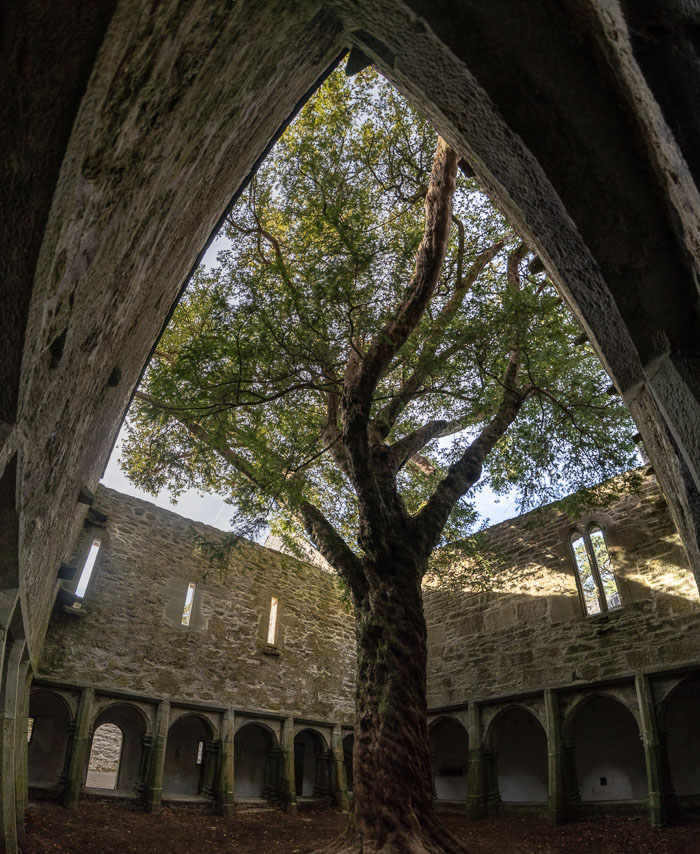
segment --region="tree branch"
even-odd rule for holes
[[[383,517],[386,511],[379,488],[370,467],[369,418],[373,394],[383,372],[416,326],[434,291],[444,259],[448,240],[456,178],[457,156],[443,140],[439,138],[425,204],[425,220],[424,235],[417,253],[415,270],[406,295],[396,312],[384,325],[373,341],[363,358],[357,346],[351,349],[347,362],[342,402],[343,442],[348,452],[350,464],[350,476],[361,504],[367,509],[369,519]]]
[[[439,313],[426,337],[426,341],[421,350],[415,370],[402,384],[399,390],[373,419],[376,428],[383,437],[388,436],[398,417],[419,389],[430,367],[435,366],[433,361],[448,326],[463,303],[465,297],[485,267],[506,245],[509,235],[507,235],[480,253],[473,261],[466,276],[462,274],[463,257],[463,246],[458,265],[458,276],[454,291]],[[454,346],[439,356],[439,365],[455,350]],[[460,240],[462,240],[463,224],[454,218],[458,225]]]
[[[302,501],[299,506],[299,513],[305,529],[324,558],[339,574],[345,583],[355,592],[360,592],[366,585],[360,559],[356,556],[331,524],[316,506],[307,501]]]
[[[441,438],[452,435],[469,427],[474,421],[474,415],[450,420],[433,420],[418,428],[390,446],[396,473],[406,464],[412,461],[415,455],[431,441],[437,438]]]
[[[502,401],[495,415],[457,461],[451,465],[446,476],[438,485],[433,494],[415,518],[423,542],[431,551],[437,543],[443,528],[455,504],[480,478],[485,458],[515,419],[522,405],[532,391],[530,387],[521,391],[511,387],[505,389]],[[513,367],[509,364],[506,374],[507,376]]]

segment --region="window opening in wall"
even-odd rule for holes
[[[190,622],[196,584],[194,583],[189,583],[186,596],[181,620],[181,624],[185,626],[189,626]]]
[[[575,532],[571,535],[571,545],[579,580],[580,590],[587,615],[593,615],[620,607],[622,603],[602,529],[595,524],[583,533]]]
[[[82,599],[84,595],[92,574],[101,543],[100,539],[94,539],[92,543],[84,565],[75,591],[76,596]]]
[[[589,538],[600,577],[603,591],[608,609],[613,609],[621,605],[619,592],[614,574],[612,570],[612,564],[601,528],[596,526],[589,529]]]
[[[572,547],[579,577],[581,590],[587,614],[595,614],[600,613],[601,608],[598,600],[598,595],[595,580],[588,555],[583,536],[574,534],[572,537]]]
[[[94,732],[89,760],[86,787],[110,789],[116,789],[123,738],[121,729],[117,725],[110,723],[106,723],[99,726]]]
[[[278,599],[274,597],[271,598],[269,621],[268,624],[267,643],[274,646],[276,641],[277,627],[278,605]]]
[[[203,761],[203,756],[204,742],[199,740],[198,744],[196,764],[201,765]]]
[[[34,717],[28,717],[27,741],[27,743],[31,743],[32,736],[33,732],[34,722]]]

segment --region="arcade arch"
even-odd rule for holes
[[[43,689],[31,691],[29,703],[29,717],[32,721],[31,737],[28,746],[28,780],[30,786],[59,787],[64,770],[69,742],[69,729],[72,718],[71,710],[65,699],[53,691]]]
[[[314,729],[306,728],[296,734],[294,741],[295,788],[297,797],[323,796],[329,794],[329,761],[328,746],[323,736]]]
[[[273,766],[279,762],[277,739],[270,728],[260,723],[247,723],[236,732],[234,739],[234,795],[236,799],[269,797],[272,793],[271,789],[276,770]]]
[[[213,727],[207,719],[200,715],[192,713],[187,713],[177,718],[168,730],[163,779],[163,796],[185,796],[194,797],[199,796],[210,797],[212,793],[206,773],[211,771],[211,746],[213,738]]]
[[[111,733],[109,741],[113,749],[105,755],[116,755],[117,765],[113,773],[112,786],[101,786],[98,780],[108,782],[106,777],[99,777],[89,772],[100,770],[89,765],[86,786],[113,788],[124,794],[137,794],[142,791],[144,780],[145,747],[144,738],[148,734],[149,724],[143,712],[137,707],[129,703],[114,703],[101,710],[94,721],[93,750],[98,732]],[[116,727],[121,735],[119,740],[114,730],[101,730],[106,726]],[[117,752],[117,740],[120,741]]]
[[[531,711],[522,706],[511,706],[498,713],[489,726],[486,738],[487,746],[495,752],[496,784],[501,800],[506,803],[541,803],[546,801],[548,796],[548,769],[546,733],[541,723]]]
[[[670,776],[674,792],[679,799],[685,798],[700,795],[700,730],[697,725],[700,718],[700,682],[693,680],[682,683],[669,694],[664,703],[662,714],[663,728],[665,734]]]
[[[632,713],[622,702],[607,695],[597,695],[582,700],[570,713],[567,729],[574,744],[574,758],[579,795],[582,801],[617,801],[646,799],[648,792],[644,754],[637,721]]]
[[[117,780],[120,769],[122,749],[124,739],[122,729],[113,723],[104,723],[95,728],[92,739],[85,784],[86,788],[110,789],[117,789]]]
[[[469,742],[468,733],[462,724],[454,718],[442,717],[432,723],[429,729],[429,734],[434,793],[437,800],[465,801],[467,796],[467,775]]]

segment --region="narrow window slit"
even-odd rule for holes
[[[190,582],[188,586],[181,621],[182,626],[189,626],[190,622],[195,591],[196,583]]]
[[[75,593],[81,600],[84,596],[93,571],[98,553],[102,542],[98,539],[94,539],[92,543],[78,582]]]
[[[580,590],[587,615],[592,615],[620,608],[622,603],[617,583],[603,532],[599,525],[591,525],[583,533],[575,532],[571,534],[570,542],[578,577]]]
[[[267,637],[267,643],[272,646],[276,644],[278,608],[278,599],[272,596],[271,601]]]

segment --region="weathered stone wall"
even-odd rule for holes
[[[115,688],[224,706],[286,712],[326,720],[353,719],[354,648],[353,618],[331,573],[247,541],[232,553],[227,567],[201,552],[196,534],[218,543],[222,533],[100,486],[96,508],[107,516],[106,526],[87,525],[75,551],[74,562],[81,566],[94,537],[102,542],[94,577],[86,594],[81,618],[59,611],[51,625],[39,676],[104,689]],[[700,605],[694,579],[662,495],[653,477],[646,480],[641,495],[626,497],[611,508],[584,517],[574,524],[557,504],[495,526],[485,531],[486,556],[494,572],[487,591],[468,580],[448,587],[427,583],[424,594],[429,636],[428,697],[430,708],[551,687],[562,687],[691,664],[700,658]],[[569,544],[571,531],[596,521],[604,531],[623,602],[621,609],[591,617],[584,615]],[[268,647],[266,637],[271,596],[279,598],[279,622],[276,648]],[[188,583],[197,583],[190,627],[180,624]]]
[[[485,538],[495,569],[491,589],[484,593],[465,580],[461,590],[425,586],[424,594],[429,646],[428,702],[431,708],[472,700],[483,700],[546,687],[559,687],[690,664],[700,658],[700,605],[694,578],[660,490],[653,476],[644,482],[643,495],[626,497],[609,509],[586,516],[575,525],[556,504],[495,526],[485,531]],[[604,532],[623,603],[621,608],[597,616],[585,616],[576,584],[574,563],[569,544],[570,533],[595,520]]]
[[[280,711],[331,721],[352,719],[355,656],[353,618],[333,575],[247,541],[231,553],[228,565],[206,556],[197,544],[195,532],[213,542],[222,541],[221,532],[100,486],[94,508],[108,517],[105,527],[86,525],[75,554],[75,564],[81,566],[94,537],[102,542],[92,581],[85,595],[81,617],[59,611],[51,622],[39,675],[69,683],[144,692],[150,696],[196,700],[222,706]],[[266,644],[271,596],[279,598],[277,643],[273,649]],[[190,627],[180,625],[187,588],[190,582],[197,583]]]

